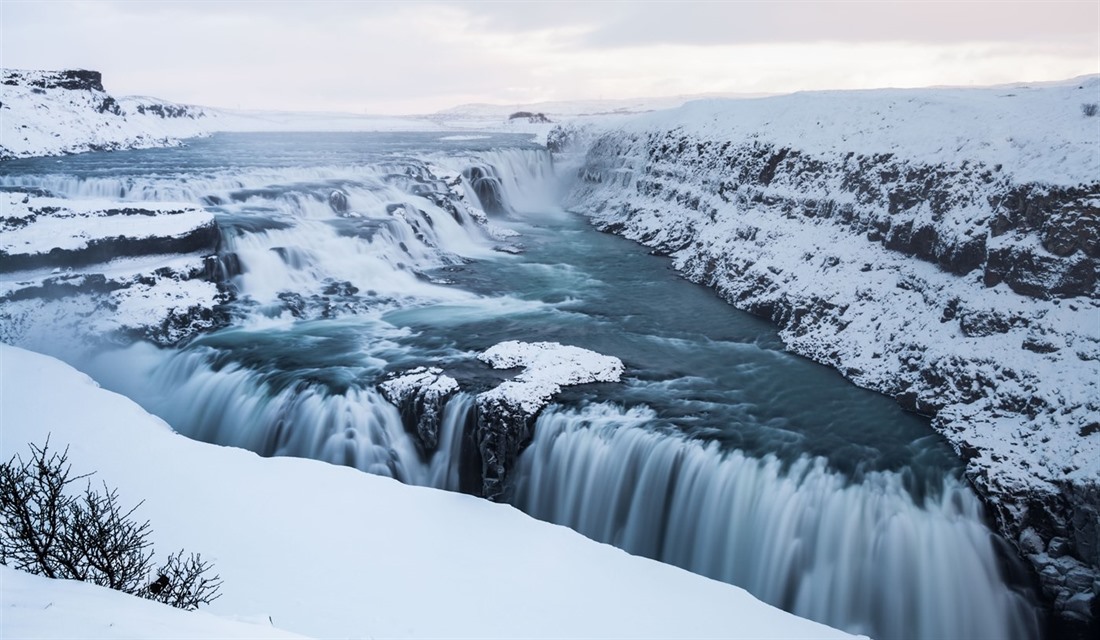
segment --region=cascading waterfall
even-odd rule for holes
[[[649,409],[591,405],[583,410],[550,408],[538,419],[534,441],[521,457],[514,503],[537,518],[569,526],[592,538],[743,587],[764,600],[802,616],[879,638],[1027,638],[1038,633],[1038,616],[1026,599],[1004,585],[993,534],[982,524],[980,503],[971,490],[951,478],[918,505],[897,473],[875,472],[856,485],[828,469],[823,459],[802,458],[788,467],[771,457],[757,459],[647,427],[656,417]]]
[[[142,400],[146,409],[165,418],[178,432],[198,440],[247,449],[265,456],[290,456],[321,460],[400,480],[405,483],[459,491],[463,438],[475,420],[473,395],[459,392],[444,407],[437,450],[423,456],[403,426],[399,412],[370,385],[361,386],[354,383],[358,369],[343,374],[328,371],[329,380],[312,380],[273,369],[255,369],[237,362],[220,362],[217,351],[201,347],[167,355],[155,354],[146,357],[152,362],[137,375],[119,379],[117,356],[89,364],[105,382]],[[123,357],[130,362],[141,359],[140,354],[129,354]]]
[[[559,196],[551,159],[546,150],[506,149],[466,154],[422,154],[424,159],[391,158],[354,166],[219,168],[115,177],[26,174],[0,176],[0,186],[38,187],[67,197],[190,202],[214,210],[223,234],[223,251],[234,256],[235,327],[198,340],[175,352],[140,346],[80,363],[109,387],[125,392],[189,437],[269,454],[315,458],[420,485],[459,491],[463,485],[463,466],[476,418],[474,397],[460,392],[445,404],[436,451],[424,453],[405,430],[398,411],[373,388],[385,371],[423,363],[424,355],[456,360],[473,357],[448,344],[410,347],[389,340],[382,312],[456,301],[448,313],[465,304],[483,321],[497,302],[432,280],[425,272],[493,255],[493,223],[511,215],[553,207]],[[746,588],[760,598],[798,614],[878,638],[1032,637],[1038,634],[1038,616],[1026,598],[1005,585],[995,538],[982,522],[981,505],[969,489],[950,477],[918,499],[908,489],[904,472],[872,472],[854,482],[815,457],[784,464],[771,456],[759,459],[656,428],[653,410],[593,404],[579,410],[552,406],[538,419],[533,443],[521,457],[515,474],[514,503],[534,516],[571,527],[592,538]],[[487,223],[481,209],[500,216]]]

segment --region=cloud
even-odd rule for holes
[[[942,44],[981,41],[1022,42],[1075,40],[1096,45],[1100,10],[1096,2],[1077,0],[1014,1],[966,0],[752,0],[727,1],[699,0],[656,1],[629,3],[568,0],[551,4],[484,2],[463,5],[488,27],[519,31],[557,26],[591,26],[582,44],[589,47],[612,48],[659,44],[725,45],[760,43],[793,43],[821,41],[863,43],[868,42],[905,42]]]
[[[147,94],[178,101],[217,106],[392,113],[426,112],[465,102],[515,103],[548,100],[725,92],[781,92],[808,89],[959,84],[1055,79],[1099,71],[1096,3],[822,3],[644,3],[150,2],[26,2],[6,0],[0,3],[0,62],[14,68],[91,68],[103,71],[107,89],[120,94]]]

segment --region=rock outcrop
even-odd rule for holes
[[[607,133],[591,146],[569,203],[604,230],[625,235],[672,257],[675,267],[691,280],[713,286],[729,303],[777,322],[788,349],[837,368],[854,382],[896,397],[905,407],[934,417],[932,423],[966,459],[968,477],[984,498],[1002,531],[1032,563],[1061,620],[1081,625],[1096,617],[1100,580],[1100,297],[1098,293],[1100,190],[1096,140],[1077,104],[1100,91],[1100,79],[1091,78],[1067,85],[1037,89],[809,94],[757,101],[709,102],[635,121],[620,131]]]
[[[438,368],[418,367],[387,380],[378,386],[386,400],[398,407],[405,430],[414,435],[418,447],[422,455],[428,456],[438,448],[439,436],[444,407],[448,399],[458,391],[459,387],[456,380],[446,375]]]
[[[478,355],[478,359],[496,369],[519,369],[516,375],[493,388],[475,395],[476,419],[468,426],[473,432],[462,435],[473,439],[480,464],[480,479],[468,490],[491,500],[503,499],[508,489],[508,478],[518,456],[531,441],[536,418],[563,386],[589,383],[619,381],[624,369],[622,362],[617,358],[596,353],[586,349],[549,342],[530,343],[506,340]],[[419,367],[386,379],[378,386],[386,399],[398,407],[406,430],[415,436],[422,453],[434,451],[437,445],[441,417],[447,400],[461,389],[458,382],[438,368]]]

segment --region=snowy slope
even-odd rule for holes
[[[251,622],[216,616],[203,611],[188,612],[105,588],[77,581],[55,580],[0,566],[0,578],[4,611],[0,626],[0,633],[6,638],[32,639],[117,638],[209,638],[253,640],[264,639],[291,640],[302,636],[273,628],[267,620]]]
[[[1100,117],[1089,117],[1081,106],[1100,102],[1100,77],[1087,77],[1047,86],[811,93],[755,100],[699,102],[633,119],[592,143],[570,202],[603,229],[620,233],[671,255],[675,266],[692,280],[713,286],[732,304],[777,321],[789,349],[837,368],[858,384],[896,396],[905,407],[935,416],[933,424],[968,460],[968,476],[990,504],[1004,532],[1034,564],[1057,608],[1068,617],[1087,618],[1100,592],[1100,335],[1097,265],[1100,257]]]
[[[0,349],[3,430],[2,455],[5,459],[50,435],[53,445],[68,444],[75,471],[98,470],[95,479],[117,487],[124,504],[145,500],[138,514],[152,522],[154,543],[162,553],[182,546],[211,558],[224,581],[223,596],[206,610],[222,616],[264,621],[269,615],[278,628],[318,637],[494,638],[607,637],[838,638],[850,636],[762,604],[742,590],[593,542],[568,529],[536,521],[512,508],[463,495],[402,485],[396,481],[314,461],[288,458],[264,459],[242,450],[205,445],[179,436],[128,399],[103,390],[85,376],[51,358],[4,345]],[[141,637],[181,637],[172,624],[174,613],[103,601],[103,592],[60,584],[44,596],[40,580],[18,578],[2,582],[2,636],[22,635],[22,630],[84,628],[97,637],[116,633],[98,626],[116,610]],[[44,600],[60,603],[55,617],[27,605]],[[258,629],[255,636],[274,636],[274,631]],[[196,632],[208,621],[195,620]]]

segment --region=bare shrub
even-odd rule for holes
[[[104,485],[101,493],[88,482],[83,492],[73,492],[68,487],[92,474],[73,475],[68,458],[68,448],[60,452],[49,450],[49,438],[41,447],[30,443],[31,456],[26,462],[18,454],[0,467],[0,564],[48,577],[84,581],[155,600],[190,611],[219,597],[220,575],[210,575],[212,566],[195,553],[185,558],[182,550],[172,555],[154,572],[152,543],[148,540],[151,523],[134,519],[133,515],[142,502],[127,510],[121,506],[116,490]]]

